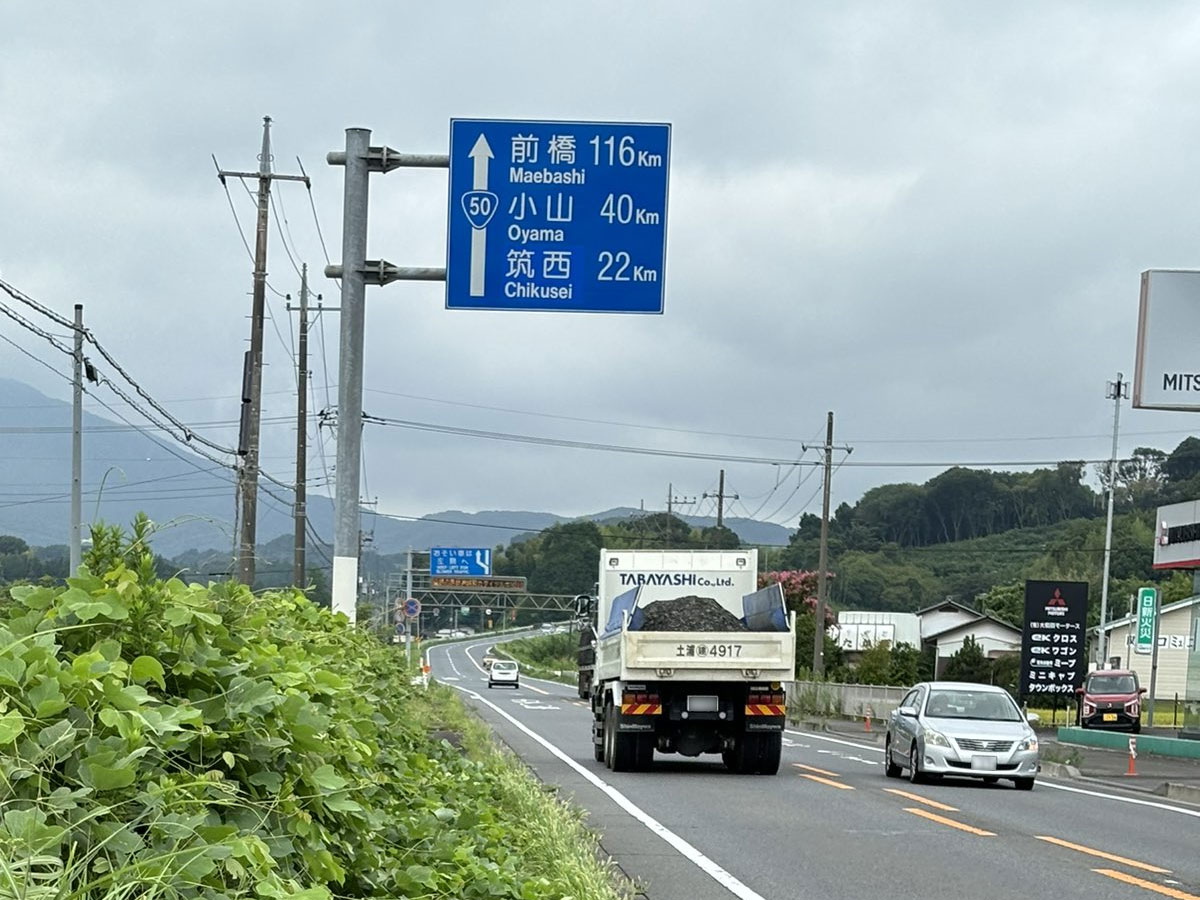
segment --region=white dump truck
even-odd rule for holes
[[[695,756],[720,753],[730,772],[772,774],[778,771],[786,713],[785,684],[793,679],[795,660],[795,619],[788,616],[779,584],[757,591],[757,550],[715,551],[601,550],[596,598],[579,598],[588,625],[581,630],[579,693],[592,701],[594,758],[617,772],[648,769],[656,752]]]

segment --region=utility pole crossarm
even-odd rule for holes
[[[245,172],[226,170],[222,170],[218,168],[218,177],[224,184],[224,179],[228,177],[248,179],[257,179],[263,176],[257,172]],[[277,173],[269,173],[271,180],[277,180],[301,182],[310,187],[310,180],[307,176],[299,175],[288,175]]]

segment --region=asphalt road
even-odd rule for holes
[[[694,759],[658,754],[650,772],[613,773],[591,758],[590,711],[570,687],[522,676],[520,687],[488,689],[481,661],[490,639],[431,648],[428,655],[434,679],[458,688],[496,732],[538,775],[587,812],[588,825],[601,835],[602,845],[651,900],[723,900],[730,897],[773,900],[884,897],[961,900],[1039,896],[1096,900],[1200,899],[1200,807],[1042,776],[1032,792],[1019,792],[1008,782],[990,785],[964,779],[917,786],[884,777],[881,747],[849,738],[787,731],[782,768],[777,776],[730,775],[716,756]]]

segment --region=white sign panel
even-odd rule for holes
[[[1156,529],[1153,562],[1153,569],[1190,568],[1200,568],[1200,501],[1188,501],[1157,508]]]
[[[1200,330],[1200,271],[1166,270],[1149,270],[1142,273],[1137,344],[1137,355],[1133,389],[1133,407],[1189,411],[1200,410],[1200,364],[1195,347]]]

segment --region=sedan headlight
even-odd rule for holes
[[[946,736],[939,732],[934,730],[926,730],[924,736],[926,745],[937,746],[949,748],[951,746],[949,741]]]
[[[1016,749],[1023,751],[1038,751],[1038,740],[1036,734],[1031,734],[1019,742]]]

